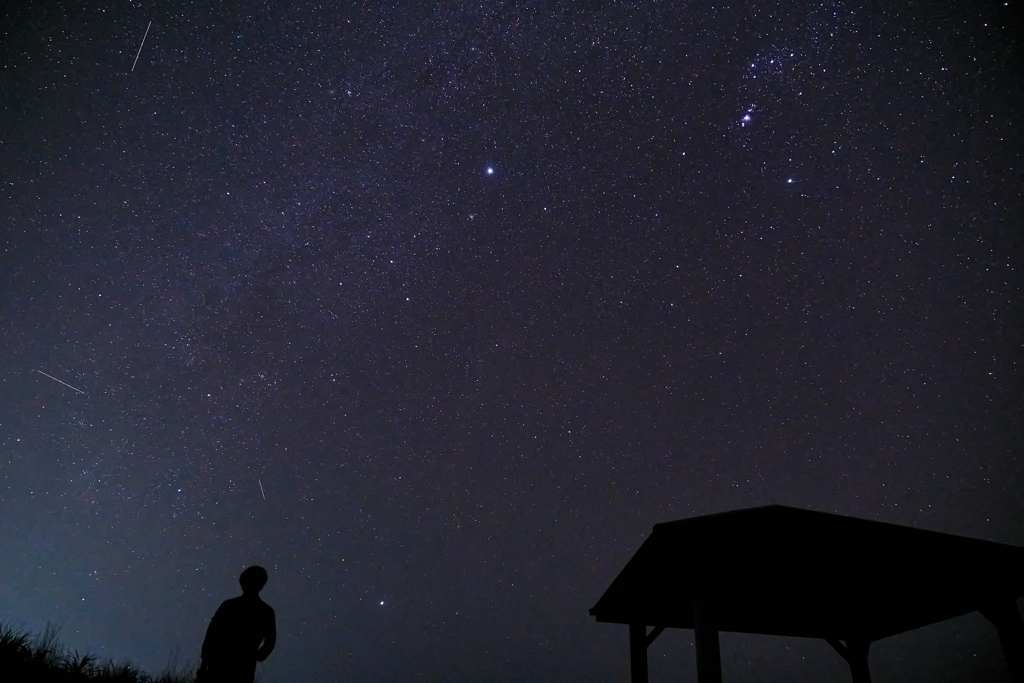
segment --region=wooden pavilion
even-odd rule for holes
[[[868,650],[873,641],[978,610],[995,626],[1013,682],[1024,683],[1024,627],[1016,600],[1024,595],[1024,548],[901,526],[781,506],[767,506],[658,524],[590,612],[598,621],[629,625],[631,683],[648,683],[646,649],[666,627],[694,629],[698,683],[721,683],[719,631],[820,638],[828,641],[849,664],[854,683],[869,683]]]

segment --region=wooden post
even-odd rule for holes
[[[1024,624],[1015,600],[1007,600],[979,610],[996,627],[1005,658],[1010,674],[1010,680],[1014,683],[1024,683]]]
[[[648,683],[647,642],[647,633],[645,624],[630,623],[629,627],[630,645],[630,666],[632,683]]]
[[[872,641],[857,639],[847,639],[845,645],[837,639],[828,638],[826,640],[843,658],[849,664],[853,683],[870,683],[870,675],[868,667],[868,650]]]
[[[697,683],[722,683],[721,663],[719,639],[719,635],[712,612],[704,597],[696,595],[694,601],[694,617],[695,643],[697,666]]]
[[[870,683],[870,675],[868,667],[868,652],[871,641],[851,639],[846,644],[853,683]]]

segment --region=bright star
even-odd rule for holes
[[[493,175],[494,171],[493,167],[487,167],[486,169],[486,173],[489,175]]]

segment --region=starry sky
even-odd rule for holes
[[[360,2],[76,3],[4,2],[0,18],[0,622],[35,631],[59,621],[67,644],[160,671],[171,657],[196,661],[207,621],[250,563],[270,571],[263,597],[277,610],[279,646],[262,667],[263,681],[623,681],[628,674],[627,628],[592,621],[590,608],[657,522],[776,502],[1024,545],[1022,430],[1022,65],[1019,2],[944,2]],[[871,661],[876,680],[1000,681],[1003,664],[993,629],[974,614],[875,644]],[[849,680],[845,663],[822,641],[722,634],[726,681]],[[695,680],[691,631],[666,632],[650,649],[652,680]]]

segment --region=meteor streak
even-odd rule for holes
[[[35,371],[59,383],[68,387],[81,394],[87,393],[59,379],[41,371],[37,370]]]
[[[152,22],[150,21],[148,25],[145,33],[141,43],[131,70],[133,72],[143,46]]]
[[[261,493],[262,495],[264,500],[266,500],[265,495],[264,489],[263,489],[261,481],[258,478],[259,487],[260,485]]]

